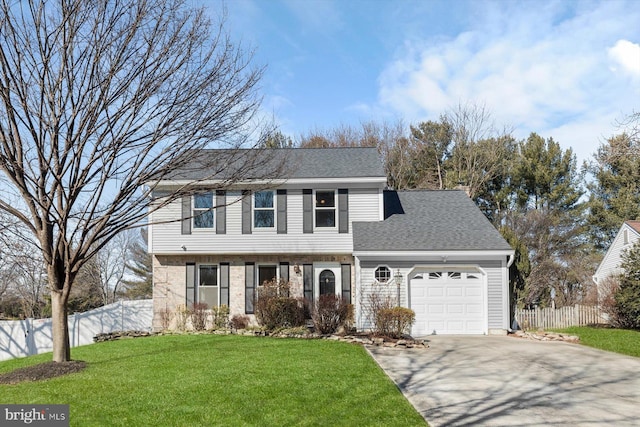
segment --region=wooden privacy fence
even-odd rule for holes
[[[524,330],[556,328],[564,328],[572,326],[577,326],[603,323],[607,323],[603,317],[602,312],[599,307],[595,306],[576,305],[557,308],[538,308],[529,310],[521,309],[516,309],[516,319],[520,328]]]

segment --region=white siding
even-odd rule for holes
[[[226,209],[226,234],[216,234],[215,229],[192,229],[192,233],[188,235],[181,234],[181,221],[153,225],[150,237],[154,254],[188,253],[201,254],[229,254],[250,253],[257,254],[280,253],[351,253],[353,249],[352,227],[351,221],[375,221],[382,220],[379,216],[380,206],[379,189],[371,189],[354,189],[349,191],[349,233],[338,233],[338,229],[326,230],[316,230],[311,234],[303,234],[302,205],[302,189],[289,189],[287,196],[287,234],[277,234],[276,230],[253,230],[251,234],[242,234],[242,207],[240,192],[228,192],[227,197],[228,205]],[[181,201],[176,201],[153,214],[152,221],[159,222],[181,218]]]
[[[508,274],[505,274],[506,267],[502,266],[502,260],[489,261],[459,260],[454,264],[467,265],[477,265],[485,272],[487,281],[487,321],[488,329],[505,329],[509,328],[508,309],[508,295],[504,296],[504,289],[508,289],[503,280],[508,280]],[[360,259],[360,275],[359,292],[356,302],[359,311],[367,292],[371,291],[374,280],[374,272],[377,266],[384,265],[388,266],[394,274],[399,269],[403,277],[400,293],[401,305],[407,307],[408,303],[407,275],[416,265],[425,266],[431,265],[440,267],[444,270],[451,269],[451,265],[434,262],[399,262],[393,261],[389,262],[369,261]],[[398,294],[395,282],[391,281],[387,289],[388,294],[394,297]],[[361,319],[362,323],[358,327],[367,328],[371,326],[365,323],[365,319]]]
[[[620,267],[623,252],[628,249],[640,239],[636,231],[626,224],[623,224],[600,264],[594,276],[594,278],[598,284],[602,284],[607,277],[621,273]],[[625,244],[625,237],[624,239],[625,230],[628,234],[628,243]]]

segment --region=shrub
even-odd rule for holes
[[[403,307],[394,307],[392,308],[384,308],[378,311],[376,318],[375,325],[376,333],[380,335],[387,336],[393,338],[400,338],[403,334],[408,333],[411,326],[415,321],[415,313],[413,310]]]
[[[397,297],[397,291],[395,286],[392,286],[388,283],[382,283],[374,282],[369,286],[360,294],[360,298],[364,319],[369,328],[373,329],[373,333],[378,333],[376,326],[379,310],[390,309],[399,305]]]
[[[191,309],[191,319],[194,330],[199,331],[203,331],[206,327],[206,322],[208,315],[207,311],[208,307],[206,303],[193,303]]]
[[[624,272],[620,277],[619,282],[619,287],[614,296],[617,313],[617,321],[621,327],[635,329],[640,329],[640,242],[637,242],[628,250],[623,253],[621,266]]]
[[[289,283],[283,280],[274,279],[270,282],[267,282],[258,289],[255,311],[256,319],[260,325],[264,326],[269,331],[279,328],[287,328],[305,325],[305,314],[303,301],[296,298],[289,297]]]
[[[159,313],[160,323],[162,330],[168,330],[171,320],[171,310],[166,307],[160,310],[159,309]]]
[[[229,307],[226,305],[222,305],[220,306],[212,308],[213,326],[214,329],[220,329],[228,327],[229,317]]]
[[[241,315],[237,314],[231,318],[230,322],[231,328],[235,329],[236,330],[241,329],[245,329],[248,327],[249,323],[249,317],[245,315]]]
[[[191,314],[191,310],[187,306],[183,305],[179,305],[176,309],[176,329],[180,331],[185,331],[186,329],[187,321]]]
[[[349,308],[350,304],[348,304],[340,297],[336,295],[321,295],[315,303],[311,316],[316,332],[323,334],[328,334],[335,333],[339,328],[344,326],[350,320],[348,315],[354,311]]]

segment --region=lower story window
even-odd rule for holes
[[[258,267],[258,286],[263,286],[265,282],[269,282],[277,278],[277,267],[274,265],[262,265]]]
[[[219,306],[218,266],[214,265],[202,265],[199,267],[198,290],[198,302],[207,304],[208,308]]]

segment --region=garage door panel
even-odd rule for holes
[[[431,298],[443,297],[445,295],[445,291],[443,287],[439,285],[435,286],[431,286],[427,288],[427,296]]]
[[[480,297],[482,294],[482,290],[481,286],[470,286],[465,288],[465,296],[472,297]]]
[[[411,308],[416,312],[416,321],[411,331],[415,336],[431,334],[484,334],[484,323],[485,311],[483,301],[483,283],[478,273],[468,279],[466,273],[450,273],[423,273],[420,278],[414,278],[410,280],[411,292]]]
[[[463,294],[463,288],[460,286],[451,286],[447,288],[447,296],[450,297],[461,297]]]

